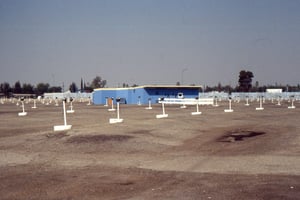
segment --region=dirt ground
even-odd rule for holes
[[[251,102],[251,106],[244,106],[245,102],[233,103],[234,113],[225,113],[224,109],[228,108],[227,102],[221,102],[220,107],[200,106],[201,115],[192,116],[191,112],[197,111],[194,105],[182,110],[178,105],[166,105],[166,111],[168,118],[156,119],[156,114],[162,114],[161,105],[154,105],[152,110],[146,110],[147,105],[121,105],[121,117],[125,122],[117,124],[109,124],[109,118],[116,118],[116,112],[109,112],[107,107],[100,105],[88,106],[84,103],[74,102],[75,113],[67,115],[68,124],[72,124],[72,129],[66,132],[53,132],[53,126],[63,124],[62,106],[37,104],[37,108],[32,110],[33,102],[24,105],[28,115],[23,117],[17,115],[23,110],[10,101],[0,105],[0,199],[75,199],[130,199],[134,200],[165,199],[300,199],[300,102],[295,102],[296,109],[287,109],[290,103],[286,102],[279,106],[267,101],[262,112],[254,109],[259,106],[259,102]]]

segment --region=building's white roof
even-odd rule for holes
[[[192,85],[144,85],[142,86],[133,87],[119,88],[100,88],[94,89],[94,91],[103,90],[126,90],[130,89],[147,88],[197,88],[199,89],[203,87],[200,85],[190,86]]]

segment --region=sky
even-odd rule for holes
[[[251,71],[254,75],[253,82],[258,81],[260,85],[267,84],[285,84],[296,85],[300,83],[300,0],[295,0],[0,0],[0,83],[8,82],[12,85],[16,82],[36,84],[41,82],[48,83],[52,86],[68,86],[74,81],[79,87],[81,78],[86,82],[90,82],[98,75],[107,81],[107,87],[117,87],[125,83],[130,85],[161,84],[175,84],[179,82],[186,84],[208,85],[212,86],[218,84],[236,86],[238,82],[238,77],[241,70]]]

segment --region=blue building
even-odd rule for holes
[[[186,98],[193,98],[198,97],[202,87],[200,86],[179,86],[173,85],[175,86],[169,85],[147,85],[143,86],[124,88],[103,88],[95,89],[93,93],[92,99],[94,104],[106,104],[107,100],[113,98],[113,99],[120,98],[122,103],[133,104],[148,104],[150,98],[152,104],[157,103],[158,98],[164,97],[167,98],[177,98],[178,96]]]

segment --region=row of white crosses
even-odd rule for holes
[[[73,109],[73,100],[72,98],[68,99],[70,100],[70,110],[66,110],[65,106],[66,100],[67,102],[67,99],[63,99],[63,111],[64,123],[65,124],[61,125],[54,126],[54,131],[63,131],[70,130],[72,126],[67,124],[66,113],[73,113],[76,111],[74,110]],[[21,99],[22,101],[23,112],[18,114],[20,115],[18,116],[24,116],[28,114],[25,112],[24,111],[24,106],[23,99]],[[34,102],[34,108],[35,106],[35,100]],[[57,98],[56,101],[58,101]]]
[[[73,100],[74,99],[70,98],[70,110],[66,111],[65,106],[66,99],[63,100],[63,109],[64,121],[64,125],[62,125],[54,126],[54,131],[63,131],[71,129],[72,125],[68,125],[67,122],[66,117],[66,113],[72,113],[76,112],[73,109],[73,103],[72,105]],[[108,122],[112,124],[116,123],[120,123],[124,121],[120,117],[120,98],[116,98],[117,106],[117,118],[110,118]],[[160,98],[159,100],[162,104],[162,112],[164,113],[156,115],[156,118],[164,118],[168,117],[168,113],[167,115],[165,112],[164,98]],[[194,99],[197,100],[196,107],[196,112],[192,112],[191,115],[200,115],[201,113],[199,110],[199,103],[198,98]],[[19,113],[19,116],[26,116],[28,112],[25,112],[24,105],[24,98],[19,99],[21,100],[23,112]],[[231,96],[228,98],[229,104],[229,109],[225,109],[224,112],[233,112],[232,105],[231,107],[232,100]],[[265,97],[261,96],[259,97],[260,107],[255,109],[257,110],[263,110],[262,103],[264,98]],[[295,108],[294,103],[294,97],[291,99],[292,105],[287,108]],[[151,98],[148,99],[149,103],[149,106],[144,109],[152,109],[151,104]],[[217,102],[217,98],[215,97],[213,101],[213,106],[218,106]],[[114,107],[113,106],[113,98],[111,98],[112,108],[108,110],[111,111],[115,111]],[[248,96],[246,99],[246,103],[245,105],[249,106],[248,100]],[[34,99],[34,107],[31,108],[36,108],[36,103]],[[107,106],[107,100],[105,106]],[[214,103],[215,101],[216,99],[216,103]]]
[[[110,118],[109,121],[110,124],[121,123],[124,121],[121,117],[120,119],[120,104],[121,98],[116,98],[117,106],[117,118]],[[114,104],[114,98],[111,98],[111,102],[112,106],[108,111],[115,111]],[[151,98],[148,99],[149,103],[149,106],[144,109],[147,109],[149,110],[152,109],[151,104]],[[103,106],[108,106],[108,97],[106,97],[106,104]],[[138,105],[142,105],[140,103],[140,96],[139,98]]]
[[[71,129],[72,125],[67,125],[66,114],[65,104],[66,100],[65,98],[63,101],[63,109],[64,121],[64,125],[62,125],[54,126],[54,131],[63,131]],[[25,112],[24,99],[24,97],[21,97],[20,100],[21,102],[22,112],[20,112],[19,111],[18,116],[26,116],[27,114],[27,112]],[[72,99],[71,101],[71,110],[69,110],[66,112],[70,113],[74,113],[74,110],[72,108],[73,108],[72,103]],[[31,108],[37,108],[36,105],[36,101],[34,98],[34,106]]]
[[[265,101],[265,100],[264,96],[259,96],[258,99],[260,106],[255,109],[258,110],[264,110],[263,106],[262,105]],[[294,105],[294,100],[295,100],[294,96],[292,96],[290,97],[291,101],[291,106],[288,106],[289,109],[295,109],[296,107]],[[232,100],[230,96],[229,98],[229,109],[225,109],[224,112],[233,112],[232,108],[231,107],[231,102]],[[246,97],[246,102],[245,106],[249,106],[250,105],[249,102],[248,97]],[[281,105],[280,102],[281,97],[278,97],[278,101],[277,105]]]
[[[24,97],[21,97],[20,100],[21,102],[22,112],[18,113],[18,116],[26,116],[27,114],[27,112],[25,112]],[[70,102],[70,110],[67,110],[67,113],[74,113],[75,111],[74,109],[73,111],[73,106],[72,102],[73,100],[71,97]],[[34,98],[33,103],[32,109],[36,109],[37,107],[36,102],[36,98],[35,100]],[[58,106],[58,100],[56,98],[56,101],[57,103],[54,105]]]
[[[162,118],[167,118],[168,116],[168,114],[166,114],[165,109],[164,98],[159,98],[160,103],[161,101],[162,107],[162,114],[155,115],[157,116],[155,117],[159,119]],[[259,104],[260,106],[255,109],[258,110],[264,110],[263,106],[262,105],[265,101],[265,100],[264,96],[259,96],[258,98]],[[234,111],[232,108],[232,99],[230,96],[228,99],[229,104],[229,108],[224,110],[224,112],[230,113]],[[202,113],[199,110],[199,105],[197,102],[196,107],[196,112],[193,112],[190,114],[194,115],[198,115]],[[291,103],[292,105],[287,108],[292,109],[296,108],[295,107],[294,104],[294,100],[295,100],[293,96],[291,98]],[[214,97],[213,107],[217,107],[219,106],[217,102],[217,97]],[[249,98],[247,95],[246,100],[246,102],[245,106],[249,106]],[[183,108],[185,108],[185,105],[184,105],[180,107]],[[239,102],[241,100],[238,98],[237,102]],[[280,100],[278,100],[278,104],[280,105]],[[197,97],[196,99],[198,99]]]
[[[159,101],[162,105],[162,114],[160,114],[156,115],[157,120],[158,119],[163,118],[167,118],[168,116],[168,114],[166,114],[165,109],[165,107],[164,98],[159,98]],[[197,97],[196,96],[194,103],[196,106],[196,112],[191,112],[191,115],[199,115],[203,113],[199,111],[199,100],[198,102],[199,98]],[[186,108],[186,104],[182,104],[180,108]]]

